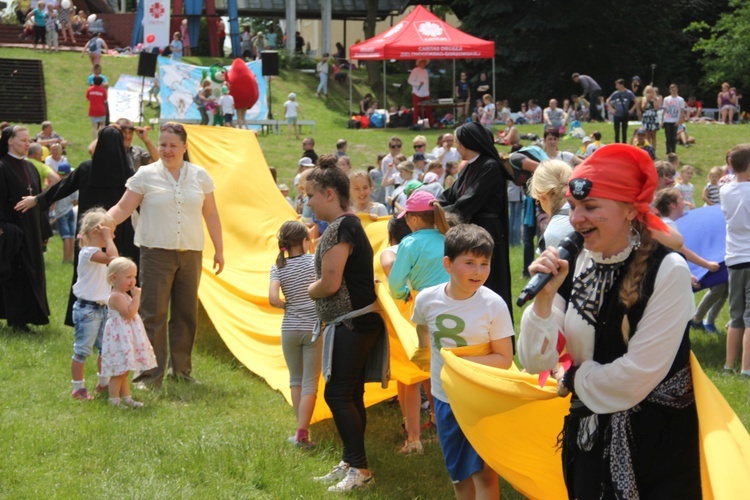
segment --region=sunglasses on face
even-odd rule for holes
[[[414,149],[421,148],[425,147],[427,145],[423,144],[415,144],[414,147]]]
[[[135,127],[133,126],[120,126],[121,131],[125,132],[126,131],[134,132],[135,131]]]
[[[392,149],[398,149],[402,147],[403,146],[399,144],[397,145],[393,145],[393,144],[389,146]]]

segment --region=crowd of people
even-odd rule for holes
[[[570,497],[701,496],[698,427],[689,361],[690,328],[717,333],[716,315],[730,296],[725,369],[730,374],[741,357],[740,377],[750,378],[750,351],[742,345],[750,337],[748,225],[750,221],[750,144],[730,149],[723,166],[712,169],[700,198],[707,205],[720,205],[726,219],[729,284],[712,287],[696,312],[687,260],[716,272],[720,267],[686,247],[674,221],[698,205],[691,165],[682,165],[674,151],[679,125],[688,119],[689,111],[675,84],[663,101],[652,86],[645,86],[641,102],[619,79],[600,116],[588,109],[582,96],[559,108],[554,98],[543,111],[534,100],[514,121],[507,103],[484,93],[479,118],[439,136],[433,148],[421,133],[411,139],[412,154],[404,154],[402,138],[394,134],[369,170],[352,170],[347,139],[338,140],[334,153],[317,155],[313,137],[304,138],[293,200],[286,185],[279,187],[300,216],[277,230],[278,254],[270,270],[269,304],[284,311],[281,334],[297,428],[288,441],[299,447],[314,447],[309,428],[321,375],[325,381],[324,395],[343,445],[341,460],[315,481],[334,483],[327,491],[348,492],[373,483],[365,446],[366,412],[363,399],[365,382],[387,383],[388,335],[376,300],[373,250],[356,213],[375,219],[387,216],[390,247],[379,256],[393,299],[412,303],[412,319],[421,349],[430,351],[429,378],[398,389],[406,439],[398,453],[423,454],[420,413],[423,382],[444,460],[458,498],[499,498],[498,478],[464,436],[441,380],[441,348],[449,348],[470,361],[504,369],[511,367],[515,345],[524,368],[531,373],[552,371],[561,397],[571,396],[571,409],[561,433],[564,478]],[[26,127],[5,124],[0,139],[0,243],[0,317],[21,333],[49,322],[43,250],[50,233],[45,216],[54,203],[65,260],[75,263],[66,322],[74,327],[71,397],[81,401],[93,400],[83,377],[86,361],[98,348],[96,393],[107,394],[114,408],[142,408],[131,395],[129,373],[140,387],[160,388],[166,375],[179,382],[193,383],[192,350],[198,325],[198,293],[204,244],[203,220],[214,248],[213,263],[217,275],[224,267],[221,223],[210,174],[189,160],[186,129],[172,121],[161,125],[157,144],[125,118],[106,126],[106,78],[93,58],[88,97],[92,130],[91,158],[72,170],[64,152],[68,144],[47,121],[34,139]],[[570,125],[570,108],[579,121],[612,114],[618,142],[626,142],[628,122],[635,113],[643,122],[630,144],[603,145],[598,131],[583,139],[579,154],[559,150],[559,141]],[[520,337],[515,341],[511,291],[510,246],[524,244],[524,275],[553,274],[520,321]],[[541,143],[523,147],[514,126],[520,117],[545,126]],[[569,262],[561,258],[556,245],[576,231],[583,237],[583,250]],[[430,92],[419,70],[410,76],[417,108]],[[289,139],[301,109],[292,93],[285,104]],[[667,159],[654,163],[658,126],[667,130]],[[561,335],[574,363],[568,370],[558,364]],[[590,77],[574,74],[589,98],[599,97]],[[508,127],[499,141],[491,130],[499,115]],[[717,99],[738,102],[728,88]],[[497,142],[511,146],[510,154],[498,154]],[[455,91],[468,99],[471,94],[462,83]],[[477,86],[489,91],[486,74]],[[131,144],[137,134],[145,148]]]

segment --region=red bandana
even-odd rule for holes
[[[577,199],[600,198],[635,204],[639,214],[637,218],[645,222],[648,228],[669,233],[667,226],[662,220],[653,214],[650,207],[657,184],[658,176],[653,162],[646,151],[626,144],[611,144],[598,149],[582,163],[574,168],[568,184],[567,196],[571,196]]]

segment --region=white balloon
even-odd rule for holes
[[[71,5],[71,4],[70,0],[62,0],[61,5],[63,9],[69,9]]]
[[[95,14],[90,14],[87,19],[87,22],[90,24],[96,21],[97,17],[97,15]]]

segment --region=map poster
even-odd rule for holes
[[[200,88],[203,81],[208,77],[212,83],[212,94],[217,98],[220,94],[222,84],[212,78],[211,68],[187,64],[173,61],[169,58],[159,56],[159,99],[161,103],[161,109],[160,118],[162,122],[171,120],[196,123],[200,121],[201,116],[194,99]],[[267,94],[268,90],[266,80],[262,75],[261,61],[252,61],[247,64],[254,75],[258,84],[259,96],[258,100],[253,107],[249,109],[246,115],[246,120],[263,120],[268,118]],[[229,70],[229,65],[223,68]]]

